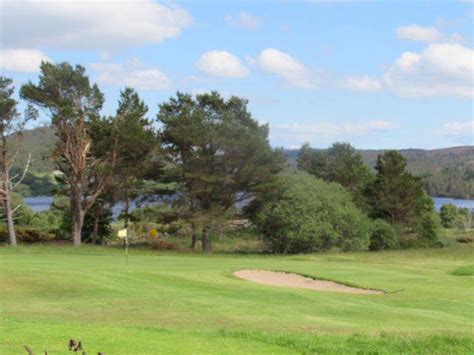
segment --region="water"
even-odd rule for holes
[[[53,201],[53,197],[51,196],[37,196],[35,197],[28,197],[24,198],[25,203],[35,212],[39,212],[44,211],[49,209]]]
[[[25,203],[35,212],[39,212],[48,210],[51,206],[53,201],[53,196],[37,196],[35,197],[28,197],[24,198]],[[112,208],[112,216],[115,221],[124,208],[124,203],[121,202],[116,204]],[[130,205],[130,211],[134,210],[135,208],[144,206],[157,204],[162,202],[163,200],[159,201],[146,201],[138,205],[136,202],[132,201]]]
[[[434,202],[435,204],[435,208],[440,211],[441,206],[445,204],[452,204],[458,207],[467,208],[471,210],[472,211],[474,211],[474,200],[458,199],[442,197],[433,197]]]
[[[50,209],[53,199],[51,196],[39,196],[37,197],[28,197],[24,199],[26,203],[33,211],[38,212]],[[464,207],[474,211],[474,200],[458,199],[449,198],[441,197],[434,197],[435,207],[438,211],[442,205],[450,203],[455,205],[458,207]],[[119,215],[123,208],[123,203],[118,203],[113,208],[113,215],[115,219]],[[133,202],[130,210],[133,210],[136,206]]]

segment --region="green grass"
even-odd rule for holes
[[[449,271],[471,264],[474,246],[463,245],[448,248],[369,253],[330,253],[289,256],[271,256],[220,254],[206,256],[194,254],[160,253],[144,250],[132,250],[127,266],[122,251],[117,248],[22,246],[15,250],[5,247],[0,249],[0,354],[21,354],[23,344],[28,344],[38,353],[47,347],[50,354],[67,354],[66,343],[71,338],[81,339],[87,352],[91,354],[102,351],[108,354],[207,353],[334,353],[387,354],[398,353],[468,354],[474,351],[473,330],[473,278],[452,276]],[[387,291],[387,295],[357,295],[260,285],[234,277],[231,272],[245,268],[292,271],[317,278],[330,279],[353,285]]]
[[[468,265],[457,268],[449,273],[452,275],[463,276],[474,276],[474,264],[470,265]]]

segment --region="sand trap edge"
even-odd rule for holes
[[[334,281],[314,279],[300,274],[288,272],[278,271],[243,269],[232,273],[238,278],[257,283],[266,285],[309,289],[316,291],[345,293],[371,295],[383,295],[387,293],[381,290],[367,289],[346,285]]]

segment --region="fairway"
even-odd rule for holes
[[[95,354],[100,350],[107,354],[210,353],[396,353],[467,354],[473,352],[474,277],[453,275],[452,270],[472,264],[473,246],[464,245],[444,249],[412,250],[386,252],[334,253],[289,256],[172,254],[132,250],[127,266],[121,250],[112,248],[23,246],[16,249],[0,248],[1,321],[0,326],[0,354],[23,354],[23,344],[28,344],[38,353],[46,349],[52,354],[68,354],[66,344],[70,338],[81,339],[88,354]],[[236,278],[232,273],[242,269],[255,269],[293,272],[317,278],[332,280],[354,286],[387,291],[385,295],[368,295],[328,292],[263,285]]]

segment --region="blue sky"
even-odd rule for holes
[[[474,62],[473,39],[474,4],[469,2],[430,1],[418,2],[354,2],[318,1],[302,2],[284,1],[238,2],[221,1],[161,2],[150,0],[125,1],[19,1],[1,0],[1,37],[0,60],[2,75],[12,77],[16,85],[38,78],[38,66],[41,60],[64,61],[84,65],[92,80],[98,83],[107,98],[103,114],[115,112],[118,93],[126,85],[134,86],[150,107],[150,116],[154,118],[159,103],[165,101],[178,90],[195,94],[212,90],[248,98],[250,110],[255,118],[270,125],[270,137],[272,145],[293,148],[307,142],[316,147],[326,147],[335,141],[347,141],[359,148],[437,148],[460,145],[473,145]]]

